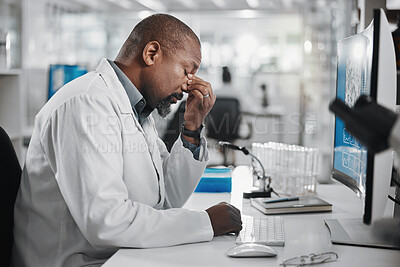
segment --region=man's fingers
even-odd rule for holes
[[[240,227],[241,229],[242,224],[241,215],[240,210],[239,210],[235,207],[232,205],[228,203],[226,203],[226,205],[229,209],[230,217],[232,218],[230,218],[233,223],[233,224],[236,228]]]
[[[197,84],[195,85],[189,85],[187,91],[188,89],[188,92],[198,91],[202,93],[202,95],[208,95],[206,94],[210,95],[211,93],[209,89],[206,85],[202,84]]]
[[[233,218],[236,217],[234,218],[238,218],[238,220],[241,220],[241,217],[240,212],[239,212],[232,210],[231,209],[230,213]]]
[[[200,91],[196,90],[192,90],[191,92],[190,90],[190,95],[191,95],[195,98],[201,101],[203,99],[203,95]]]
[[[210,217],[215,236],[232,232],[239,232],[242,228],[242,223],[240,213],[238,209],[231,205],[225,202],[222,202],[217,205],[213,206],[206,210]]]
[[[203,95],[213,95],[211,84],[207,82],[196,76],[192,75],[190,79],[190,76],[189,79],[187,83],[188,84],[187,89],[189,91],[195,90],[199,90],[202,94]]]
[[[242,224],[237,224],[233,225],[233,226],[230,231],[231,232],[240,232],[242,229]]]
[[[240,219],[234,218],[233,220],[232,218],[233,225],[236,227],[242,227],[242,221]]]
[[[231,207],[232,210],[239,215],[240,215],[240,210],[236,208],[236,207],[228,203],[226,204],[230,207]]]
[[[235,207],[234,206],[230,204],[226,204],[229,208],[231,213],[233,214],[231,215],[238,218],[241,219],[241,214],[240,210]]]

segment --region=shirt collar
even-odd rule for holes
[[[143,96],[128,77],[125,74],[112,60],[107,60],[114,70],[118,78],[125,90],[128,96],[130,103],[135,114],[141,124],[144,119],[148,117],[153,110],[150,106],[147,105],[146,101]]]

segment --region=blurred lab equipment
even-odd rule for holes
[[[316,192],[316,186],[318,175],[319,151],[317,148],[311,148],[295,145],[273,142],[266,143],[253,143],[252,148],[253,154],[261,160],[265,168],[266,175],[272,177],[272,187],[280,193],[292,196],[305,195]]]
[[[263,95],[262,96],[262,107],[265,108],[269,105],[269,101],[267,89],[267,85],[263,83],[260,87],[262,91]]]
[[[267,176],[263,165],[261,161],[252,153],[245,147],[241,146],[237,146],[231,143],[223,141],[219,141],[219,146],[226,150],[227,148],[235,150],[242,151],[245,155],[249,155],[253,158],[251,159],[256,161],[262,170],[262,174],[259,174],[253,166],[253,185],[257,186],[260,190],[253,190],[250,192],[243,192],[243,198],[262,198],[271,197],[271,192],[277,193],[270,186],[271,182],[271,178]],[[252,163],[253,165],[253,160]]]
[[[10,66],[10,41],[9,34],[6,29],[2,28],[0,28],[0,69],[8,69]]]
[[[329,107],[331,111],[335,113],[339,118],[343,120],[346,126],[346,130],[353,135],[368,148],[368,152],[377,153],[387,149],[391,146],[398,152],[400,152],[400,122],[398,119],[397,114],[377,103],[370,97],[363,95],[362,94],[355,103],[353,108],[348,107],[342,100],[336,99],[331,103]]]

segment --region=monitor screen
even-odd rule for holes
[[[361,33],[339,41],[338,46],[337,88],[336,97],[344,101],[351,108],[360,95],[369,95],[371,92],[370,84],[372,55],[372,25]],[[355,137],[348,133],[342,120],[336,117],[335,130],[334,157],[334,169],[333,176],[340,181],[348,186],[361,196],[365,194],[367,166],[367,148],[362,145]]]

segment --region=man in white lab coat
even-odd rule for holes
[[[202,122],[216,100],[210,84],[195,75],[201,61],[200,43],[196,35],[183,23],[170,15],[158,14],[144,19],[135,27],[122,48],[115,61],[103,59],[97,69],[69,83],[57,92],[36,116],[34,130],[28,150],[19,193],[15,205],[15,214],[13,266],[99,266],[121,247],[146,248],[166,246],[211,240],[213,236],[239,231],[241,227],[240,212],[229,204],[221,203],[203,211],[188,210],[181,208],[195,188],[208,160],[206,142],[201,132]],[[163,116],[167,114],[171,103],[175,103],[182,98],[182,92],[188,93],[187,105],[182,132],[169,154],[164,144],[158,137],[151,114],[154,108]]]

